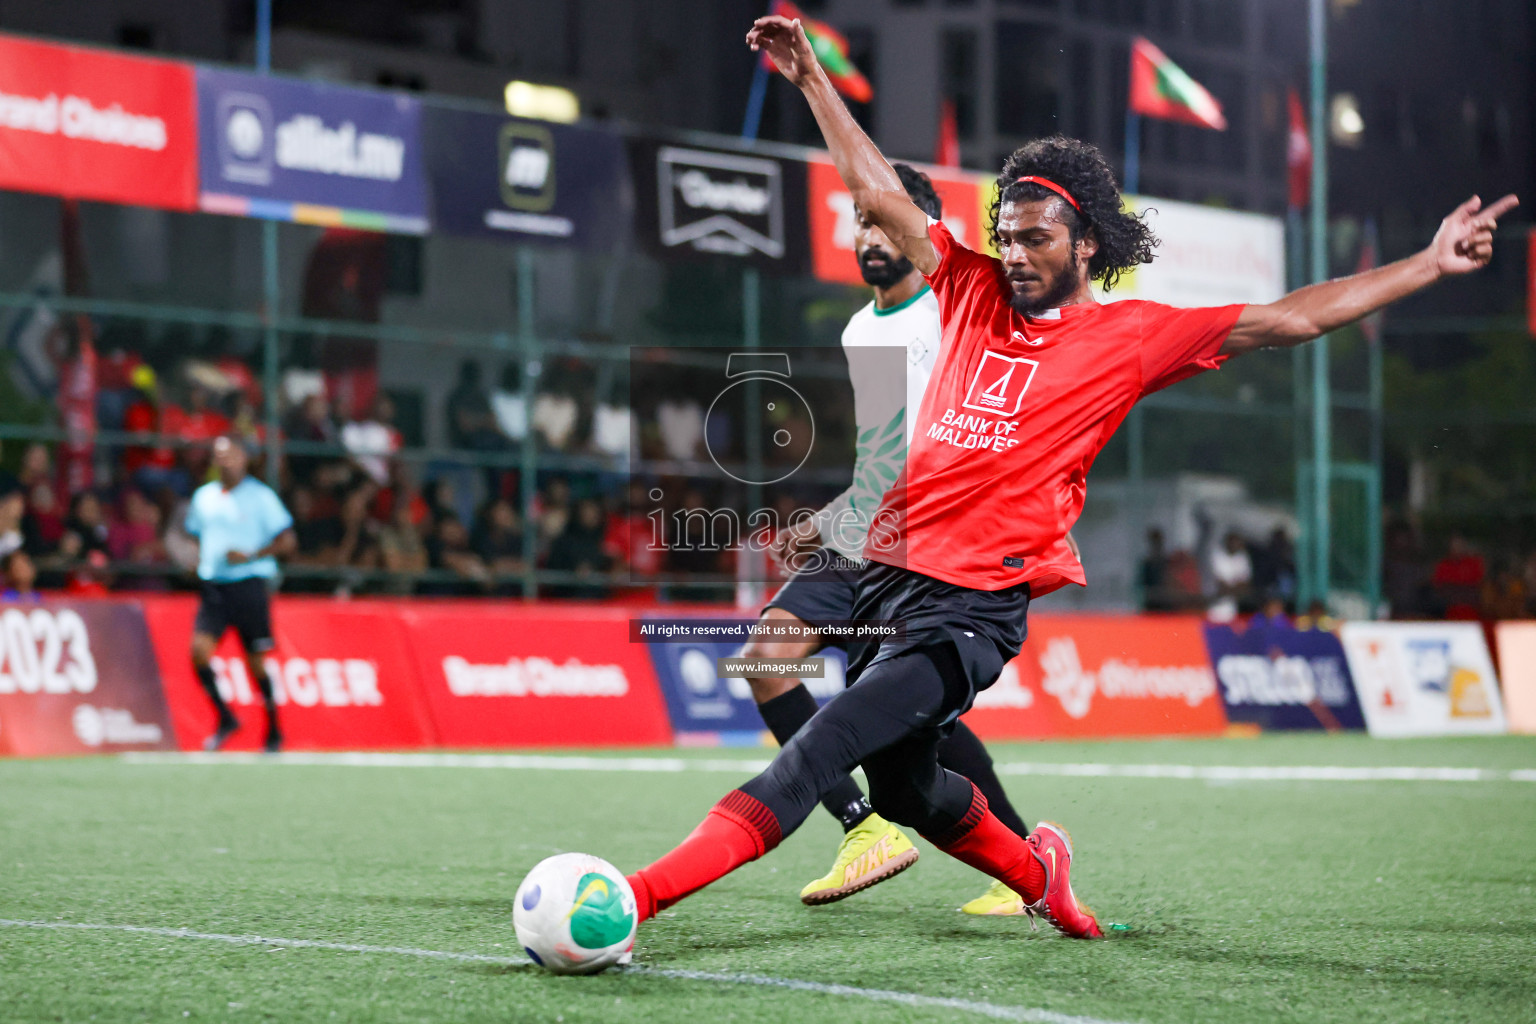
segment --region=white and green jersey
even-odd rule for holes
[[[899,305],[881,310],[872,301],[852,317],[841,335],[854,392],[857,445],[852,484],[816,515],[824,544],[847,557],[861,558],[870,522],[886,490],[895,482],[904,465],[915,419],[937,357],[941,339],[939,304],[926,283],[918,294]]]

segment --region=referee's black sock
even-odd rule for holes
[[[1021,838],[1028,838],[1029,829],[1011,803],[994,768],[991,757],[978,737],[962,722],[957,722],[955,730],[939,744],[937,753],[941,766],[969,779],[987,800],[988,808],[1002,824]]]
[[[222,697],[218,690],[216,677],[211,665],[205,665],[200,667],[194,666],[197,677],[203,689],[215,706],[218,714],[220,727],[231,726],[236,723],[236,719],[229,707]]]
[[[817,702],[802,682],[784,694],[757,705],[764,722],[781,745],[786,744],[818,711]],[[864,793],[851,777],[845,775],[821,800],[822,806],[841,822],[845,832],[850,831],[872,813],[872,809]]]
[[[264,671],[256,676],[255,681],[263,700],[270,732],[278,732],[277,717],[277,709],[274,691],[269,675]]]

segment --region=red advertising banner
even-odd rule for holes
[[[812,268],[817,279],[837,283],[862,284],[863,280],[854,253],[855,216],[853,199],[830,162],[813,160],[807,164],[808,224],[811,238]],[[980,190],[976,180],[961,176],[957,172],[924,166],[918,169],[930,175],[943,207],[943,221],[963,245],[981,251]]]
[[[1227,724],[1203,638],[1202,619],[1193,616],[1143,617],[1129,616],[1045,615],[1030,618],[1028,639],[1019,657],[1008,665],[999,681],[980,695],[965,720],[983,739],[1092,738],[1222,733]]]
[[[637,612],[622,608],[496,605],[456,602],[440,605],[418,603],[399,607],[420,670],[423,690],[444,747],[504,746],[651,745],[671,744],[673,733],[645,643],[630,643],[628,622]]]
[[[0,755],[25,756],[72,755],[130,750],[175,749],[171,717],[159,686],[149,634],[139,607],[129,602],[93,601],[11,605],[0,612]]]
[[[197,197],[197,153],[194,76],[190,65],[0,36],[0,188],[109,202],[184,210],[194,209]]]
[[[416,748],[437,743],[396,605],[389,602],[338,602],[322,598],[285,598],[274,602],[273,619],[276,648],[264,660],[278,700],[286,750]],[[215,713],[192,671],[189,654],[197,597],[176,595],[142,600],[181,749],[198,749],[215,727]],[[213,662],[220,690],[243,724],[225,749],[250,750],[259,748],[265,724],[260,695],[250,675],[233,632],[225,636]]]

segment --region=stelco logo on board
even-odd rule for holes
[[[688,245],[699,251],[741,256],[756,252],[777,259],[785,255],[782,173],[776,161],[723,153],[663,147],[657,153],[658,190],[661,240],[665,247]]]

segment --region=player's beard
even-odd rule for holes
[[[1081,283],[1083,267],[1075,251],[1070,262],[1058,275],[1047,291],[1036,299],[1030,300],[1018,291],[1014,291],[1011,301],[1012,308],[1021,315],[1032,316],[1060,306],[1077,291]]]
[[[867,284],[879,288],[888,288],[898,283],[908,276],[915,269],[912,263],[905,255],[893,257],[883,249],[871,247],[859,255],[859,264],[862,277]],[[874,255],[884,257],[883,261],[867,262],[868,258]]]

